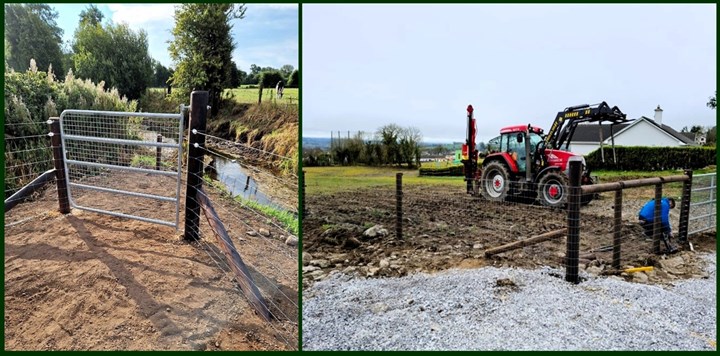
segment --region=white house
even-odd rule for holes
[[[694,141],[669,126],[662,124],[662,110],[659,105],[655,110],[654,120],[643,116],[629,123],[613,125],[585,124],[578,125],[573,136],[569,148],[572,152],[585,155],[599,148],[601,143],[606,148],[611,148],[612,142],[611,136],[614,136],[614,145],[619,146],[651,146],[668,147],[696,145]]]

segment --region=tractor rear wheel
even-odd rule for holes
[[[481,191],[483,196],[490,201],[503,201],[507,196],[510,184],[510,177],[507,168],[501,163],[496,161],[487,164],[483,170],[481,180]]]
[[[537,198],[541,204],[551,207],[562,207],[567,203],[568,195],[568,178],[561,172],[549,172],[540,179],[538,186],[538,196]]]

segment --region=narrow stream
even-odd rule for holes
[[[246,199],[255,201],[263,205],[271,206],[279,210],[286,210],[280,205],[272,201],[263,191],[265,190],[252,176],[252,172],[244,168],[234,160],[231,160],[219,155],[211,154],[210,156],[214,162],[214,165],[218,175],[210,177],[223,183],[228,190],[234,196],[240,196]]]

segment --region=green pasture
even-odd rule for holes
[[[436,185],[464,187],[463,177],[420,177],[417,169],[412,169],[392,167],[341,166],[335,167],[310,167],[302,168],[305,172],[306,194],[330,194],[342,191],[354,190],[359,188],[384,187],[394,187],[397,173],[403,173],[403,185]]]
[[[306,188],[306,194],[310,195],[321,194],[330,194],[342,191],[349,191],[361,188],[382,187],[394,187],[396,173],[403,173],[403,185],[452,186],[462,189],[466,186],[463,177],[438,177],[426,176],[420,177],[417,169],[390,167],[343,166],[333,167],[304,167]],[[597,176],[601,183],[662,176],[681,175],[683,171],[670,170],[666,171],[596,171],[591,174]],[[667,195],[679,195],[682,183],[668,183],[666,189]],[[695,170],[693,174],[715,173],[714,168]],[[634,193],[646,195],[651,194],[646,191],[654,189],[650,187],[646,189],[635,189]],[[426,165],[433,166],[434,162]]]
[[[298,88],[285,88],[283,97],[280,99],[275,98],[275,88],[267,88],[263,90],[262,102],[273,102],[280,104],[292,104],[297,105],[298,103],[299,92]],[[248,88],[244,87],[242,88],[226,89],[223,94],[224,97],[230,96],[239,103],[258,103],[258,88]]]
[[[283,98],[279,99],[275,98],[275,87],[263,89],[262,103],[274,102],[278,104],[288,104],[297,105],[299,96],[299,88],[285,88]],[[243,86],[241,88],[227,89],[223,92],[223,97],[230,97],[239,103],[253,104],[258,102],[258,88]],[[154,88],[147,88],[148,91],[155,92],[166,92],[167,88],[152,87]]]

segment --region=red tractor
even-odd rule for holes
[[[543,205],[560,208],[566,204],[568,196],[568,163],[573,160],[583,161],[583,173],[580,184],[594,184],[583,156],[567,151],[568,147],[578,123],[603,122],[611,122],[611,136],[613,125],[630,121],[616,106],[611,108],[604,102],[595,105],[580,105],[567,108],[563,111],[559,112],[548,133],[544,136],[542,128],[525,125],[508,126],[500,130],[500,135],[489,142],[493,149],[483,160],[481,170],[477,167],[477,150],[469,150],[475,147],[475,123],[472,106],[468,106],[468,133],[466,143],[463,147],[463,161],[468,192],[474,194],[480,193],[487,199],[493,201],[502,201],[511,196],[534,198]],[[592,195],[582,196],[582,201],[585,205],[593,199]],[[565,150],[560,149],[565,144]]]

